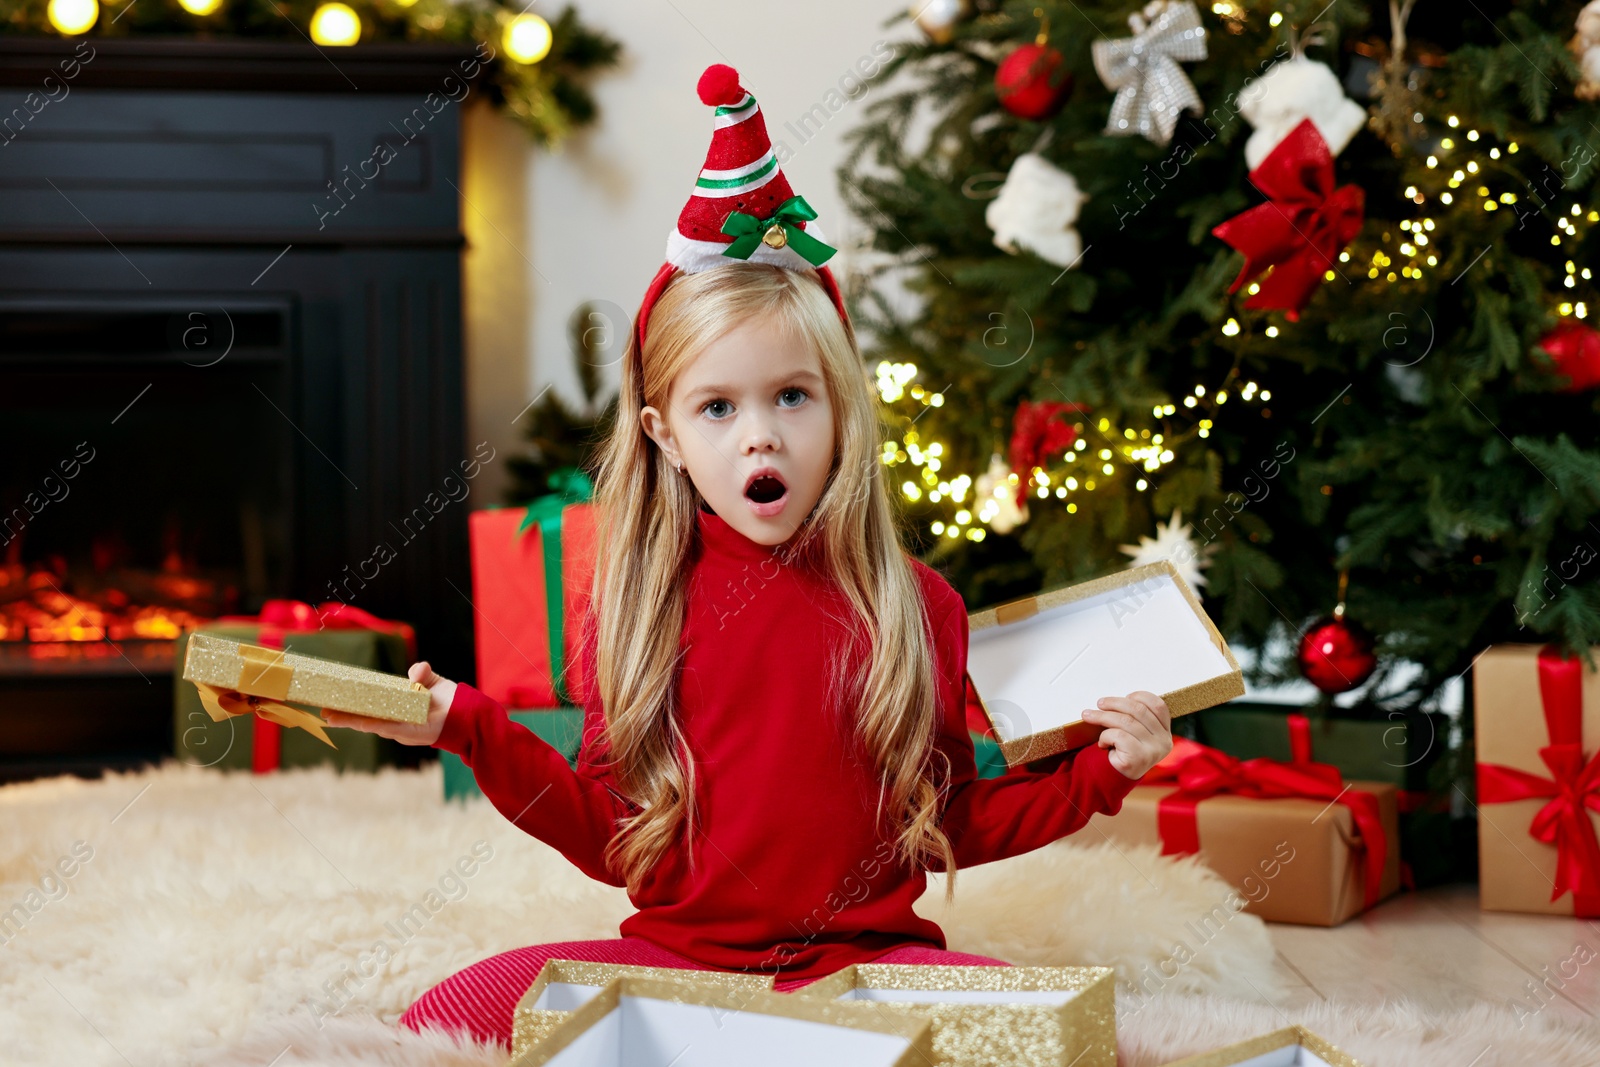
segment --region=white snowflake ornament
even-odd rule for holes
[[[1016,502],[1016,487],[1010,467],[997,452],[992,455],[988,470],[974,481],[977,518],[999,534],[1006,534],[1030,517],[1025,503],[1019,508]]]
[[[1157,522],[1155,538],[1141,536],[1138,545],[1122,545],[1119,550],[1132,557],[1129,568],[1164,560],[1170,560],[1191,588],[1200,591],[1205,585],[1207,580],[1203,572],[1217,546],[1211,543],[1201,547],[1194,542],[1192,526],[1182,522],[1181,511],[1175,509],[1169,522],[1165,524]]]
[[[1063,269],[1074,265],[1082,252],[1081,238],[1074,228],[1082,203],[1087,199],[1072,176],[1036,153],[1028,152],[1017,157],[997,195],[986,208],[985,220],[994,233],[994,245],[1013,255],[1024,248]]]
[[[1368,114],[1364,108],[1344,96],[1339,80],[1332,70],[1324,64],[1299,55],[1276,64],[1260,77],[1247,83],[1240,92],[1240,111],[1255,129],[1244,148],[1247,164],[1251,171],[1258,167],[1278,144],[1304,119],[1310,118],[1334,155],[1338,155],[1365,123]]]

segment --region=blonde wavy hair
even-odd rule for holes
[[[836,456],[817,506],[781,550],[784,560],[833,579],[870,644],[871,656],[851,669],[836,649],[830,682],[842,708],[856,708],[855,735],[878,774],[878,818],[893,813],[896,858],[918,870],[942,860],[948,900],[954,897],[955,852],[939,825],[950,763],[936,748],[935,660],[920,585],[898,536],[878,454],[882,435],[877,402],[851,326],[843,321],[814,273],[737,260],[708,271],[674,276],[652,308],[642,353],[631,339],[623,362],[617,415],[596,471],[595,503],[606,520],[600,524],[588,640],[595,642],[593,680],[604,709],[604,733],[596,745],[619,790],[641,810],[626,818],[605,851],[605,861],[633,893],[666,851],[683,843],[694,868],[695,774],[675,702],[676,676],[699,494],[644,431],[640,415],[646,404],[667,412],[672,383],[706,345],[755,316],[808,341],[817,351],[835,418]]]

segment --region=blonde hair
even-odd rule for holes
[[[937,857],[947,873],[946,899],[954,896],[955,856],[939,824],[950,763],[936,748],[936,670],[920,584],[899,539],[877,452],[882,435],[877,404],[851,326],[841,318],[816,275],[761,263],[731,262],[708,271],[678,275],[667,285],[650,312],[642,354],[631,340],[623,363],[617,414],[597,471],[595,501],[602,515],[593,594],[594,679],[605,713],[603,749],[619,791],[643,810],[627,818],[605,851],[606,861],[633,892],[668,849],[684,844],[693,870],[695,770],[673,699],[699,497],[643,429],[639,413],[646,404],[667,411],[672,383],[704,346],[752,317],[761,317],[815,345],[835,419],[836,456],[818,503],[781,551],[784,561],[833,579],[870,642],[871,655],[852,672],[837,654],[830,681],[844,708],[857,708],[856,735],[877,771],[879,819],[886,804],[894,819],[897,858],[921,870]]]

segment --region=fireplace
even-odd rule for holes
[[[338,600],[416,625],[419,651],[446,675],[471,680],[465,500],[447,491],[474,458],[463,437],[457,156],[459,88],[441,111],[420,103],[463,76],[471,49],[379,45],[339,51],[336,61],[305,45],[95,40],[67,95],[0,135],[0,477],[0,780],[138,764],[172,754],[173,640],[186,627],[223,614],[253,614],[265,599]],[[9,113],[84,42],[0,38],[0,116]]]

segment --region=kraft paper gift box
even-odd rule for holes
[[[1170,1063],[1165,1067],[1363,1067],[1354,1057],[1302,1027],[1296,1025],[1212,1051],[1198,1054]]]
[[[1173,564],[1163,560],[1083,583],[1014,600],[969,615],[968,675],[1010,768],[1094,742],[1101,728],[1083,721],[1080,714],[1102,697],[1144,690],[1161,696],[1175,717],[1220,704],[1243,694],[1242,673],[1233,654]]]
[[[580,703],[583,695],[573,689],[579,683],[570,669],[577,659],[595,560],[597,508],[589,503],[572,502],[572,495],[543,497],[526,508],[489,508],[469,514],[477,688],[507,708],[547,708]]]
[[[512,1060],[512,1067],[751,1067],[814,1067],[828,1065],[859,1067],[925,1067],[932,1060],[931,1025],[928,1019],[879,1011],[875,1005],[841,1003],[760,990],[723,989],[701,983],[619,975],[528,1052]]]
[[[206,712],[216,721],[253,713],[288,727],[298,727],[334,748],[321,717],[289,704],[331,709],[398,722],[425,723],[431,699],[427,690],[407,678],[197,632],[188,637],[182,678],[194,683]]]
[[[1474,678],[1479,835],[1480,901],[1482,909],[1600,917],[1600,716],[1600,675],[1576,657],[1565,657],[1553,648],[1530,645],[1500,645],[1483,652],[1472,668]]]
[[[771,991],[774,977],[721,971],[686,971],[682,969],[591,962],[553,958],[546,961],[536,979],[514,1009],[512,1046],[514,1057],[524,1054],[597,994],[614,978],[625,976],[643,977],[698,984],[740,992]]]
[[[1114,970],[1106,967],[939,966],[866,963],[854,965],[796,990],[793,994],[838,1002],[867,1001],[882,1009],[929,1018],[933,1023],[933,1064],[958,1067],[1116,1067]]]
[[[1242,762],[1179,737],[1170,756],[1146,776],[1185,775],[1184,760],[1198,758],[1202,765],[1190,768],[1189,777],[1213,779],[1205,789],[1186,789],[1175,781],[1137,785],[1125,796],[1117,816],[1093,815],[1089,824],[1115,842],[1155,845],[1167,854],[1193,854],[1237,889],[1243,909],[1268,921],[1333,927],[1399,891],[1400,869],[1397,790],[1388,783],[1341,780],[1336,769],[1326,765],[1283,763],[1261,759]],[[1229,901],[1219,901],[1216,910],[1195,918],[1201,929],[1232,914]],[[1257,796],[1250,792],[1298,792],[1304,795]],[[1251,786],[1251,777],[1266,778],[1266,786]]]

